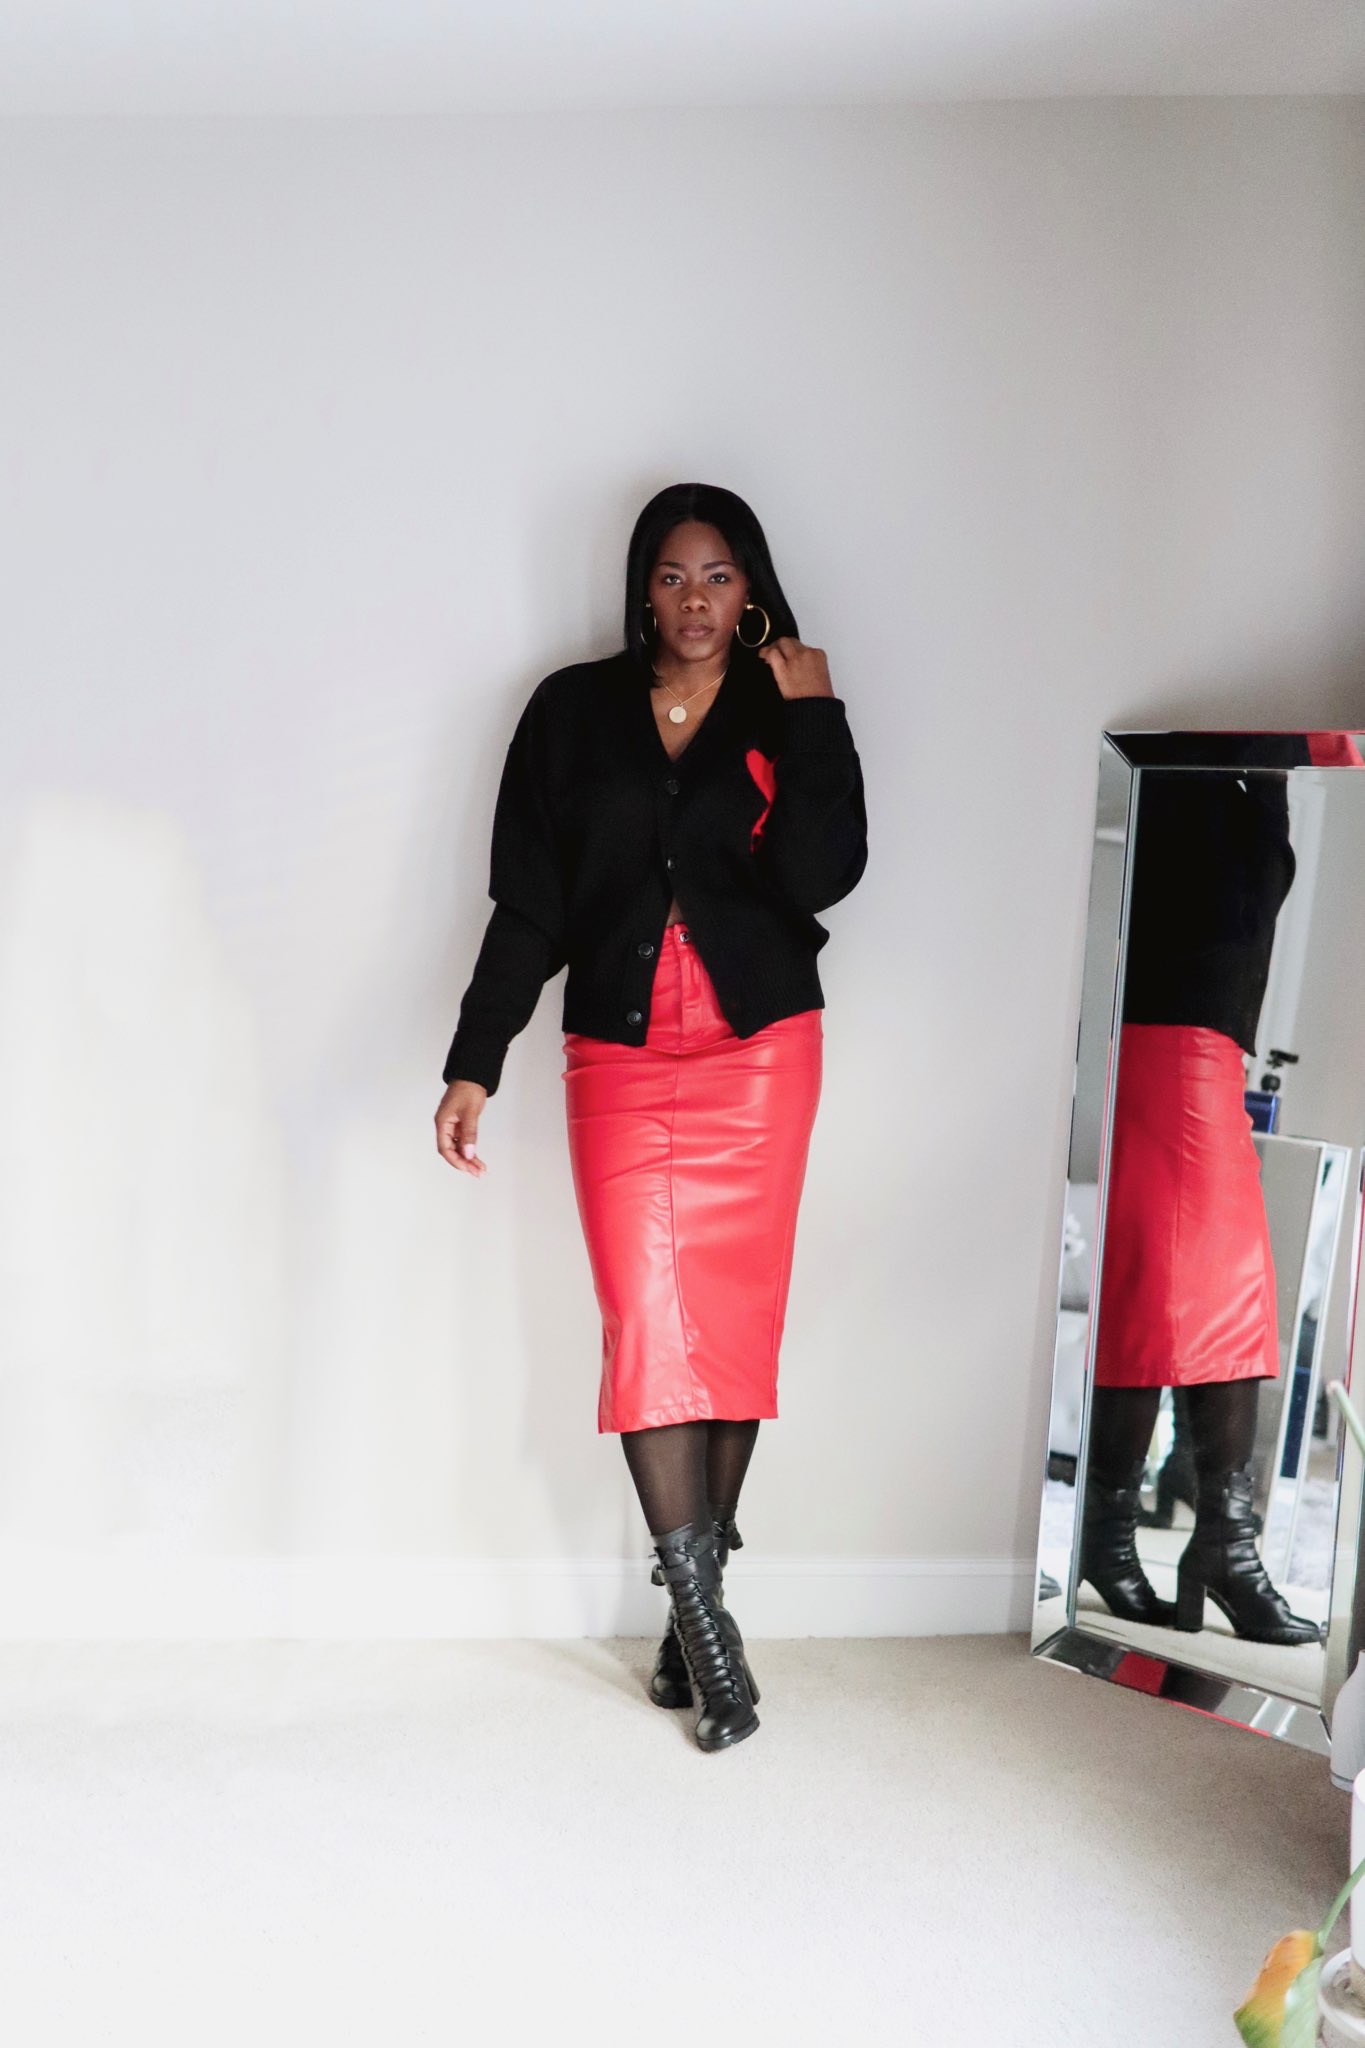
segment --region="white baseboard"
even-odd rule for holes
[[[236,1556],[92,1555],[6,1547],[0,1554],[0,1641],[114,1640],[567,1638],[652,1635],[662,1624],[667,1596],[649,1583],[649,1559],[505,1560],[382,1555]],[[750,1637],[849,1637],[992,1633],[1026,1630],[1031,1626],[1034,1566],[1030,1558],[734,1558],[727,1573],[727,1592]]]

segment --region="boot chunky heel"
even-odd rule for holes
[[[659,1647],[648,1687],[651,1700],[665,1709],[679,1709],[693,1704],[692,1688],[671,1612],[669,1622]],[[733,1516],[712,1519],[719,1567],[723,1574],[730,1550],[744,1546]],[[734,1617],[723,1605],[723,1582],[716,1592],[723,1626],[740,1655],[753,1702],[757,1704],[760,1697]],[[661,1586],[665,1583],[660,1565],[656,1561],[651,1574],[651,1582]]]
[[[1176,1612],[1174,1626],[1180,1632],[1198,1632],[1203,1628],[1205,1587],[1203,1578],[1187,1546],[1178,1563]]]
[[[738,1743],[756,1731],[759,1724],[738,1629],[719,1600],[721,1576],[715,1526],[701,1528],[689,1523],[660,1537],[655,1544],[661,1576],[669,1592],[674,1626],[694,1703],[701,1702],[694,1732],[699,1748],[709,1752]]]

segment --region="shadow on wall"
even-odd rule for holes
[[[189,844],[171,819],[82,796],[46,795],[29,803],[7,835],[0,885],[0,1502],[0,1534],[8,1541],[134,1552],[262,1544],[272,1514],[267,1492],[282,1322],[282,1159],[266,1109],[249,1004],[224,967]]]

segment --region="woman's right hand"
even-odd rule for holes
[[[438,1151],[451,1165],[464,1172],[481,1176],[486,1170],[486,1163],[476,1155],[478,1124],[488,1094],[482,1085],[468,1080],[457,1079],[449,1084],[438,1107],[435,1118]]]

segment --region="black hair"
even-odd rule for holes
[[[624,625],[625,649],[645,681],[653,683],[652,663],[658,628],[646,624],[646,595],[650,577],[667,534],[682,521],[696,520],[716,527],[723,535],[735,561],[749,582],[749,600],[766,611],[772,627],[763,645],[784,636],[799,638],[795,617],[778,580],[763,530],[754,512],[741,497],[722,487],[693,482],[672,485],[657,493],[639,513],[628,547]],[[757,619],[752,626],[741,621],[746,638],[757,639]]]

